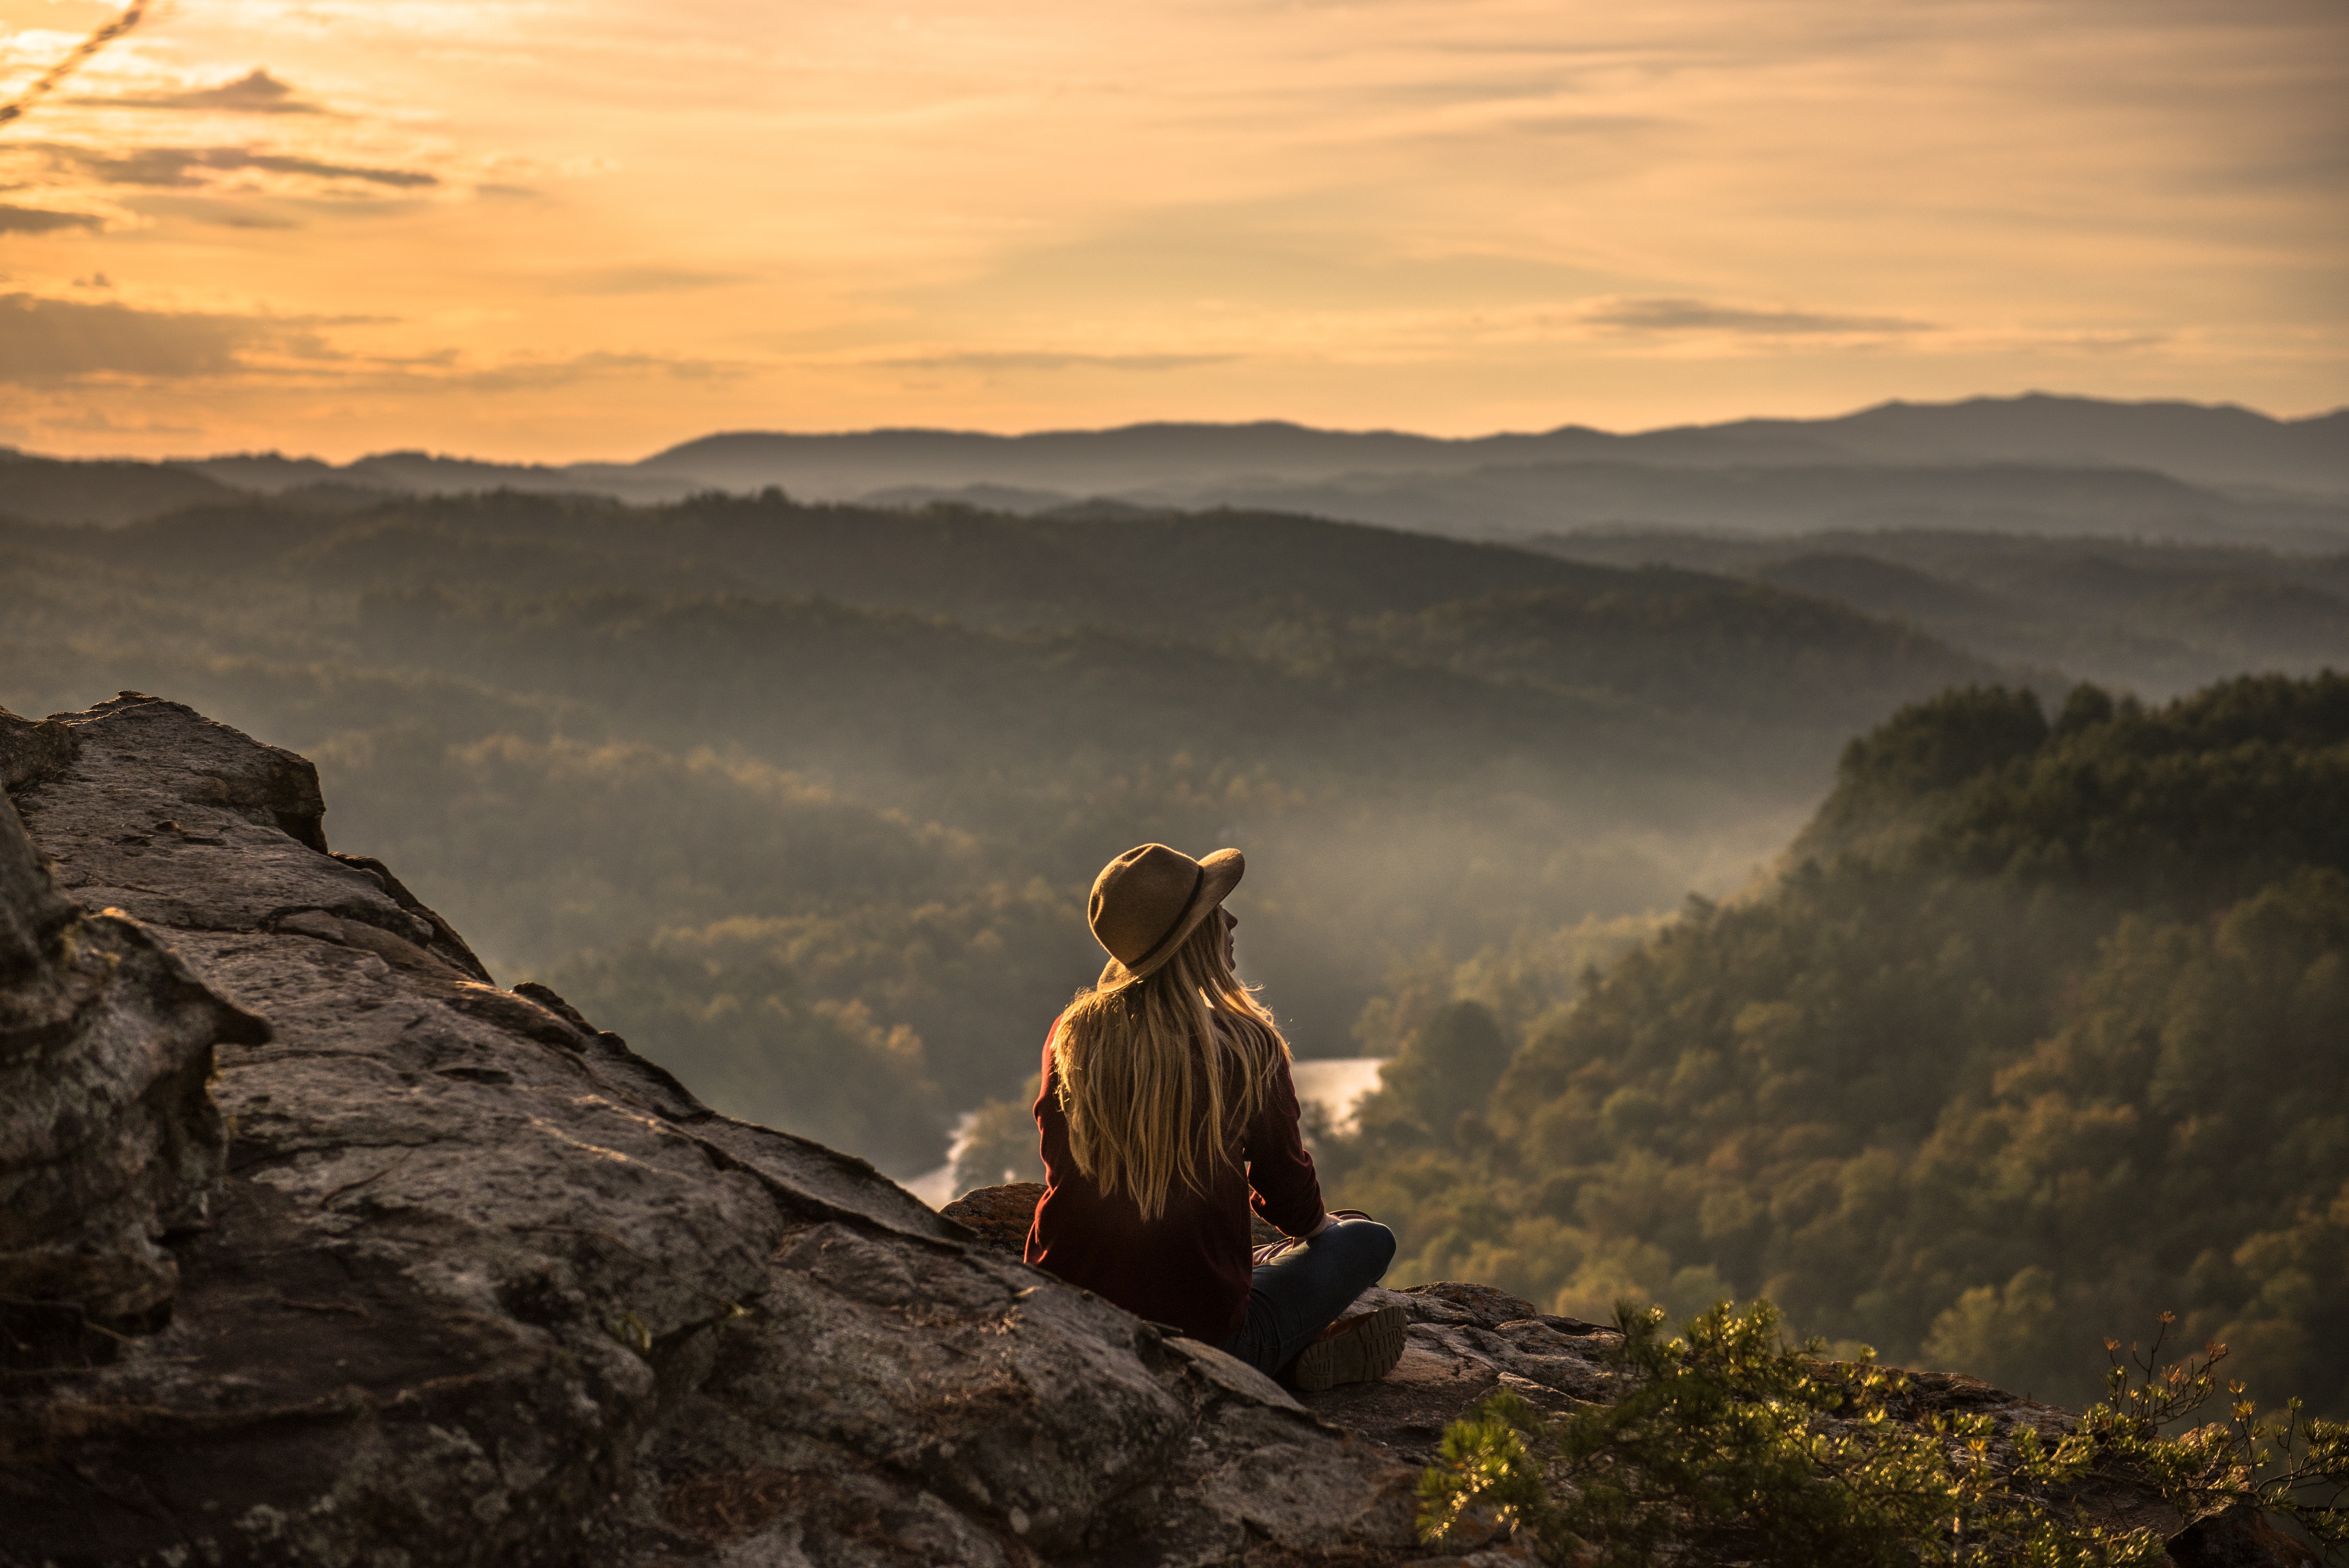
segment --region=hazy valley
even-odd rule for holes
[[[181,700],[319,763],[335,847],[381,856],[467,934],[502,982],[541,976],[724,1109],[823,1140],[907,1176],[937,1163],[957,1112],[981,1111],[968,1180],[1021,1159],[1021,1088],[1052,1012],[1095,968],[1081,899],[1100,861],[1138,839],[1248,850],[1242,959],[1309,1057],[1398,1053],[1357,1137],[1321,1136],[1337,1190],[1396,1220],[1412,1274],[1487,1279],[1561,1312],[1600,1313],[1619,1291],[1692,1309],[1712,1294],[1771,1295],[1806,1328],[2073,1395],[2098,1333],[2167,1305],[2244,1341],[2257,1378],[2337,1406],[2344,1372],[2317,1333],[2349,1121],[2322,1096],[2178,1122],[2181,1062],[2234,1051],[2260,1083],[2337,1076],[2338,845],[2326,836],[2344,743],[2336,681],[2148,706],[2251,670],[2299,676],[2349,665],[2349,536],[2337,424],[2032,400],[1614,438],[1577,431],[1466,444],[1249,426],[1045,437],[718,438],[642,464],[528,470],[419,459],[1,465],[0,706],[37,717],[135,687]],[[2180,847],[2204,814],[2132,816],[2187,778],[2259,778],[2262,757],[2292,780],[2220,851]],[[2290,963],[2298,1014],[2251,1037],[2194,1036],[2187,1016]],[[2033,840],[2133,844],[2158,886],[2050,861]],[[1997,809],[2026,823],[1997,861],[1946,848],[1948,815]],[[2130,991],[2140,951],[2202,977],[2175,995]],[[1989,753],[1951,688],[1998,686]],[[2142,1203],[2200,1218],[2163,1238],[2131,1228]],[[1999,1195],[1951,1220],[1951,1183]]]

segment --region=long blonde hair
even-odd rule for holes
[[[1136,983],[1080,993],[1061,1017],[1053,1040],[1058,1102],[1069,1123],[1071,1153],[1080,1170],[1109,1197],[1128,1191],[1146,1222],[1162,1214],[1175,1180],[1203,1194],[1215,1164],[1237,1159],[1236,1142],[1269,1090],[1275,1067],[1289,1050],[1271,1016],[1225,961],[1220,914],[1205,919],[1164,965]]]

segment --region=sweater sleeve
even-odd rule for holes
[[[1303,1236],[1319,1223],[1325,1212],[1313,1161],[1305,1147],[1299,1125],[1300,1109],[1286,1056],[1277,1061],[1273,1081],[1248,1129],[1245,1150],[1254,1209],[1268,1223],[1288,1236]]]

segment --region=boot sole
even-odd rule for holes
[[[1398,1363],[1404,1347],[1407,1315],[1402,1307],[1392,1305],[1378,1308],[1357,1327],[1345,1335],[1313,1342],[1299,1356],[1294,1375],[1298,1387],[1304,1391],[1320,1391],[1341,1384],[1373,1381],[1382,1377]]]

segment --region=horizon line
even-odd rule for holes
[[[1541,429],[1502,429],[1467,436],[1431,435],[1391,426],[1351,428],[1311,425],[1279,418],[1226,420],[1147,419],[1099,427],[1056,427],[1013,431],[937,426],[885,426],[814,430],[750,427],[712,430],[669,443],[638,459],[584,458],[557,462],[501,459],[408,446],[368,451],[341,463],[312,454],[288,457],[281,448],[145,458],[127,454],[59,457],[0,443],[0,452],[64,462],[129,462],[157,465],[187,465],[242,459],[269,459],[343,469],[375,459],[407,457],[499,467],[555,470],[586,467],[636,468],[685,448],[713,440],[759,436],[818,440],[884,436],[941,436],[1008,442],[1070,436],[1103,436],[1159,429],[1235,430],[1278,428],[1309,434],[1361,438],[1395,438],[1454,447],[1512,438],[1535,440],[1578,431],[1619,439],[1721,430],[1747,426],[1826,426],[1891,408],[1955,408],[1982,404],[2015,404],[2036,400],[2133,408],[2172,407],[2239,412],[2280,427],[2307,425],[2349,413],[2348,402],[2301,415],[2277,415],[2231,400],[2204,402],[2184,397],[2118,398],[2033,389],[2013,394],[1986,393],[1943,400],[1886,398],[1837,414],[1807,417],[1754,414],[1712,422],[1683,422],[1621,431],[1574,421]]]

